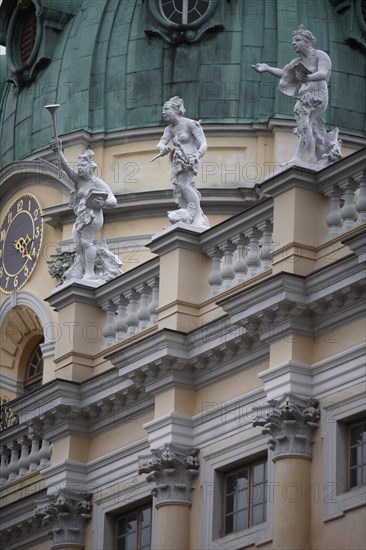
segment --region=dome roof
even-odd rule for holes
[[[291,33],[301,22],[317,36],[317,48],[325,50],[332,59],[333,67],[330,85],[330,100],[326,121],[346,133],[362,135],[365,128],[364,99],[365,95],[364,62],[365,41],[360,30],[355,29],[356,14],[350,9],[357,0],[342,3],[342,11],[338,12],[338,0],[324,0],[318,3],[301,1],[284,4],[276,0],[269,2],[211,0],[210,8],[189,25],[178,26],[159,12],[159,0],[97,1],[23,0],[19,4],[29,5],[31,1],[36,8],[37,28],[31,57],[25,67],[16,67],[15,52],[21,41],[15,15],[21,8],[12,0],[4,0],[1,9],[0,39],[7,46],[8,76],[12,82],[3,87],[1,123],[3,149],[1,165],[25,157],[48,146],[51,133],[50,117],[43,107],[51,102],[63,105],[58,127],[60,135],[83,129],[92,133],[105,133],[162,124],[161,108],[165,100],[174,95],[183,96],[189,117],[203,120],[204,124],[266,122],[270,117],[293,118],[293,102],[276,91],[278,80],[270,75],[259,75],[250,68],[252,64],[261,61],[281,67],[294,57],[291,45]]]

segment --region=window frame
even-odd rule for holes
[[[122,480],[116,485],[104,491],[94,499],[94,511],[92,519],[93,526],[93,531],[95,535],[95,544],[96,548],[115,548],[115,528],[116,516],[123,514],[126,510],[137,508],[149,502],[152,504],[152,534],[151,545],[154,549],[155,541],[156,516],[155,503],[155,498],[151,494],[151,485],[145,481],[140,483],[135,483],[135,478]],[[137,456],[131,456],[131,466],[135,467]],[[138,454],[144,450],[139,449]]]
[[[201,472],[202,507],[201,512],[201,548],[210,548],[210,550],[230,550],[234,547],[242,547],[254,544],[259,545],[272,541],[273,509],[273,491],[269,491],[267,502],[267,513],[266,521],[243,530],[223,535],[223,516],[224,512],[223,489],[223,475],[228,472],[246,464],[253,463],[267,456],[267,484],[269,489],[275,485],[275,469],[272,459],[273,453],[267,449],[267,445],[260,434],[243,441],[237,442],[232,445],[206,455],[202,449]]]
[[[141,512],[149,507],[151,511],[150,522],[150,536],[151,534],[150,543],[150,549],[152,545],[152,537],[153,525],[152,521],[153,513],[153,505],[152,500],[140,503],[141,504],[137,506],[129,506],[122,510],[115,517],[115,530],[114,545],[114,549],[117,549],[118,543],[118,534],[117,536],[118,528],[118,521],[132,513],[136,513],[138,518],[136,531],[137,535],[136,538],[138,539],[141,535],[142,531],[141,526]],[[137,550],[141,550],[141,545],[139,540],[137,540]]]
[[[247,499],[248,503],[247,507],[242,510],[246,518],[246,522],[248,526],[245,530],[265,522],[266,520],[262,521],[259,523],[253,524],[253,493],[254,481],[253,483],[254,471],[253,473],[254,467],[260,464],[264,464],[267,471],[267,466],[268,460],[267,456],[258,457],[258,460],[246,461],[233,469],[227,470],[222,472],[222,481],[223,485],[222,490],[222,503],[223,513],[221,531],[223,536],[225,536],[226,528],[226,518],[228,514],[226,509],[227,503],[227,480],[229,476],[233,476],[246,470],[248,473],[248,483],[247,485],[248,495]],[[240,531],[238,530],[232,530],[226,534],[229,534]],[[265,479],[263,484],[267,485],[267,479]],[[267,499],[264,501],[267,509]],[[234,508],[233,514],[238,513]]]
[[[365,416],[366,408],[366,400],[363,392],[349,397],[343,400],[325,405],[321,417],[321,426],[323,442],[323,518],[325,522],[345,515],[346,512],[355,508],[366,505],[366,496],[365,485],[349,488],[349,425]]]
[[[37,389],[42,385],[44,366],[44,360],[41,345],[43,342],[43,338],[34,348],[27,361],[23,383],[24,393],[27,394],[31,393]],[[41,356],[42,370],[38,373],[39,365],[37,367],[37,372],[29,377],[28,372],[32,362],[33,358],[39,350],[40,356]]]
[[[218,4],[218,0],[211,0],[208,8],[205,13],[191,23],[183,24],[179,24],[172,22],[167,18],[163,15],[160,6],[160,0],[149,0],[149,7],[153,16],[159,24],[167,28],[176,30],[179,29],[190,29],[201,26],[213,13],[216,8]]]
[[[362,472],[362,483],[355,485],[351,487],[351,469],[355,468],[351,464],[351,430],[363,424],[366,428],[366,415],[353,422],[349,423],[348,428],[348,457],[349,461],[348,466],[348,490],[352,490],[358,487],[366,486],[366,475]],[[354,448],[360,446],[361,448],[361,464],[357,463],[356,468],[362,468],[362,471],[366,466],[366,454],[363,449],[363,442],[362,444],[353,446]]]

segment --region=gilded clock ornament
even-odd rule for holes
[[[30,194],[23,194],[16,199],[11,205],[5,214],[0,231],[0,289],[5,293],[9,294],[23,287],[30,277],[38,259],[42,243],[43,229],[42,213],[40,204],[35,196]]]

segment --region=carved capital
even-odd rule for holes
[[[166,444],[162,449],[152,449],[150,455],[140,456],[139,461],[138,474],[147,473],[147,482],[155,482],[156,486],[152,491],[156,499],[156,507],[168,504],[176,504],[191,505],[191,493],[194,488],[193,481],[194,477],[198,474],[199,466],[198,453],[198,449],[180,447],[172,444]]]
[[[85,530],[86,521],[91,518],[91,510],[90,495],[84,494],[77,494],[67,489],[63,489],[54,494],[48,496],[47,500],[37,506],[34,515],[38,518],[42,520],[42,524],[50,528],[48,534],[52,539],[52,549],[61,548],[65,546],[69,546],[73,548],[84,548]]]
[[[291,457],[312,458],[312,445],[313,441],[312,436],[315,429],[318,428],[318,421],[320,417],[320,411],[317,407],[317,400],[311,398],[303,401],[286,396],[283,400],[272,400],[268,402],[268,407],[256,408],[257,416],[256,420],[253,422],[253,426],[263,426],[262,434],[272,436],[268,441],[269,449],[274,451],[273,462],[280,458]]]

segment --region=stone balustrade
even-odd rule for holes
[[[267,270],[271,269],[272,261],[273,207],[272,199],[256,204],[256,205],[242,213],[220,224],[202,235],[201,241],[204,253],[211,259],[212,267],[208,280],[211,287],[212,296],[222,292]]]
[[[326,221],[327,225],[329,229],[327,238],[331,239],[337,236],[339,233],[347,231],[366,221],[366,170],[361,168],[352,173],[352,177],[345,174],[336,174],[329,181],[320,182],[319,189],[329,200],[329,210]]]
[[[0,484],[18,480],[28,474],[40,470],[49,464],[52,453],[52,443],[42,437],[41,433],[30,429],[28,430],[24,427],[15,426],[11,431],[12,435],[3,434],[3,441],[1,446],[0,479]]]
[[[142,331],[157,324],[158,317],[157,310],[159,303],[159,259],[157,258],[145,263],[131,271],[126,273],[97,290],[97,302],[106,314],[106,319],[103,331],[105,339],[105,349]]]

